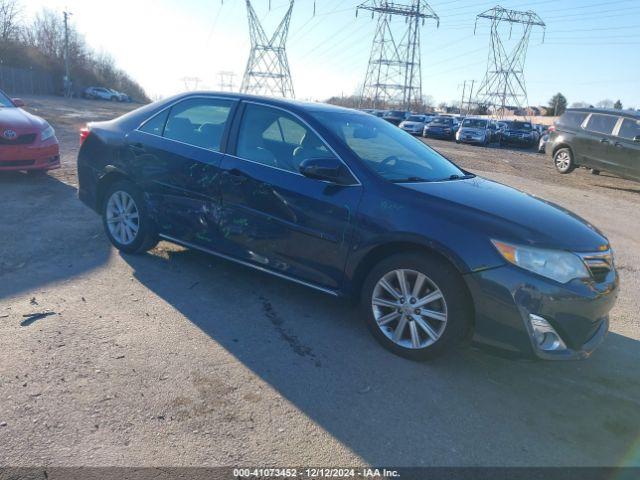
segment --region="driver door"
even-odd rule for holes
[[[349,239],[354,213],[357,209],[362,193],[362,188],[354,177],[352,185],[344,186],[305,177],[299,171],[299,164],[305,160],[336,156],[306,123],[285,110],[261,104],[246,102],[230,151],[236,155],[226,155],[222,162],[222,180],[221,185],[223,209],[221,221],[225,252],[231,256],[289,277],[333,290],[338,288],[341,281],[349,249]]]

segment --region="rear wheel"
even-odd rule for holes
[[[575,168],[572,151],[568,148],[560,148],[554,155],[554,163],[557,171],[562,174],[567,174],[572,172]]]
[[[122,252],[132,254],[145,252],[155,247],[159,239],[152,221],[149,217],[143,195],[140,189],[130,181],[125,180],[117,182],[109,188],[106,194],[103,209],[103,223],[108,237],[112,244]]]
[[[464,284],[458,272],[446,262],[438,258],[418,253],[393,255],[379,263],[368,276],[362,289],[361,308],[368,328],[379,343],[388,350],[400,356],[413,360],[426,360],[434,358],[449,350],[463,339],[468,331],[472,314],[472,306]]]

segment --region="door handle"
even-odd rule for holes
[[[604,144],[608,144],[610,143],[608,139],[604,138],[603,137],[600,141],[600,143]]]

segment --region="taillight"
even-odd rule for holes
[[[90,129],[87,127],[85,127],[80,130],[80,145],[82,145],[90,133]]]
[[[556,127],[554,126],[550,126],[548,130],[549,133],[554,132],[556,131]]]

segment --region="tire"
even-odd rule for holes
[[[553,157],[556,170],[561,174],[569,174],[575,169],[575,165],[572,152],[569,148],[560,148],[555,152]]]
[[[110,242],[121,252],[129,254],[139,254],[153,249],[159,242],[156,228],[149,215],[143,193],[135,184],[127,180],[121,180],[110,186],[104,197],[102,213],[103,225]],[[137,217],[133,215],[128,220],[130,224],[138,225],[133,238],[123,232],[122,228],[116,229],[118,222],[111,221],[118,210],[118,205],[126,205],[123,200],[128,197],[134,204],[134,209],[137,213]],[[116,195],[120,197],[120,204],[116,198]],[[129,228],[132,232],[134,228]]]
[[[384,348],[397,355],[415,361],[426,361],[437,357],[447,352],[464,340],[470,330],[473,311],[472,304],[461,276],[451,265],[437,257],[416,252],[391,256],[377,264],[368,275],[362,287],[360,305],[361,313],[367,326],[374,337]],[[382,285],[382,278],[399,295],[401,289],[397,271],[402,271],[409,290],[414,290],[418,273],[424,276],[423,285],[416,298],[405,300],[402,306]],[[426,299],[431,295],[437,295],[439,291],[442,298],[436,298],[420,308],[414,301],[419,298]],[[374,297],[379,302],[389,301],[395,305],[374,305]],[[393,337],[398,333],[400,327],[400,340],[396,341]],[[383,327],[378,323],[382,320],[388,322]],[[402,318],[408,319],[405,324],[401,326]],[[432,333],[426,334],[430,327]],[[437,320],[434,315],[442,317]],[[400,311],[396,310],[396,303]]]
[[[118,100],[118,98],[114,96],[115,97],[111,97],[110,100],[112,102],[117,102]]]

